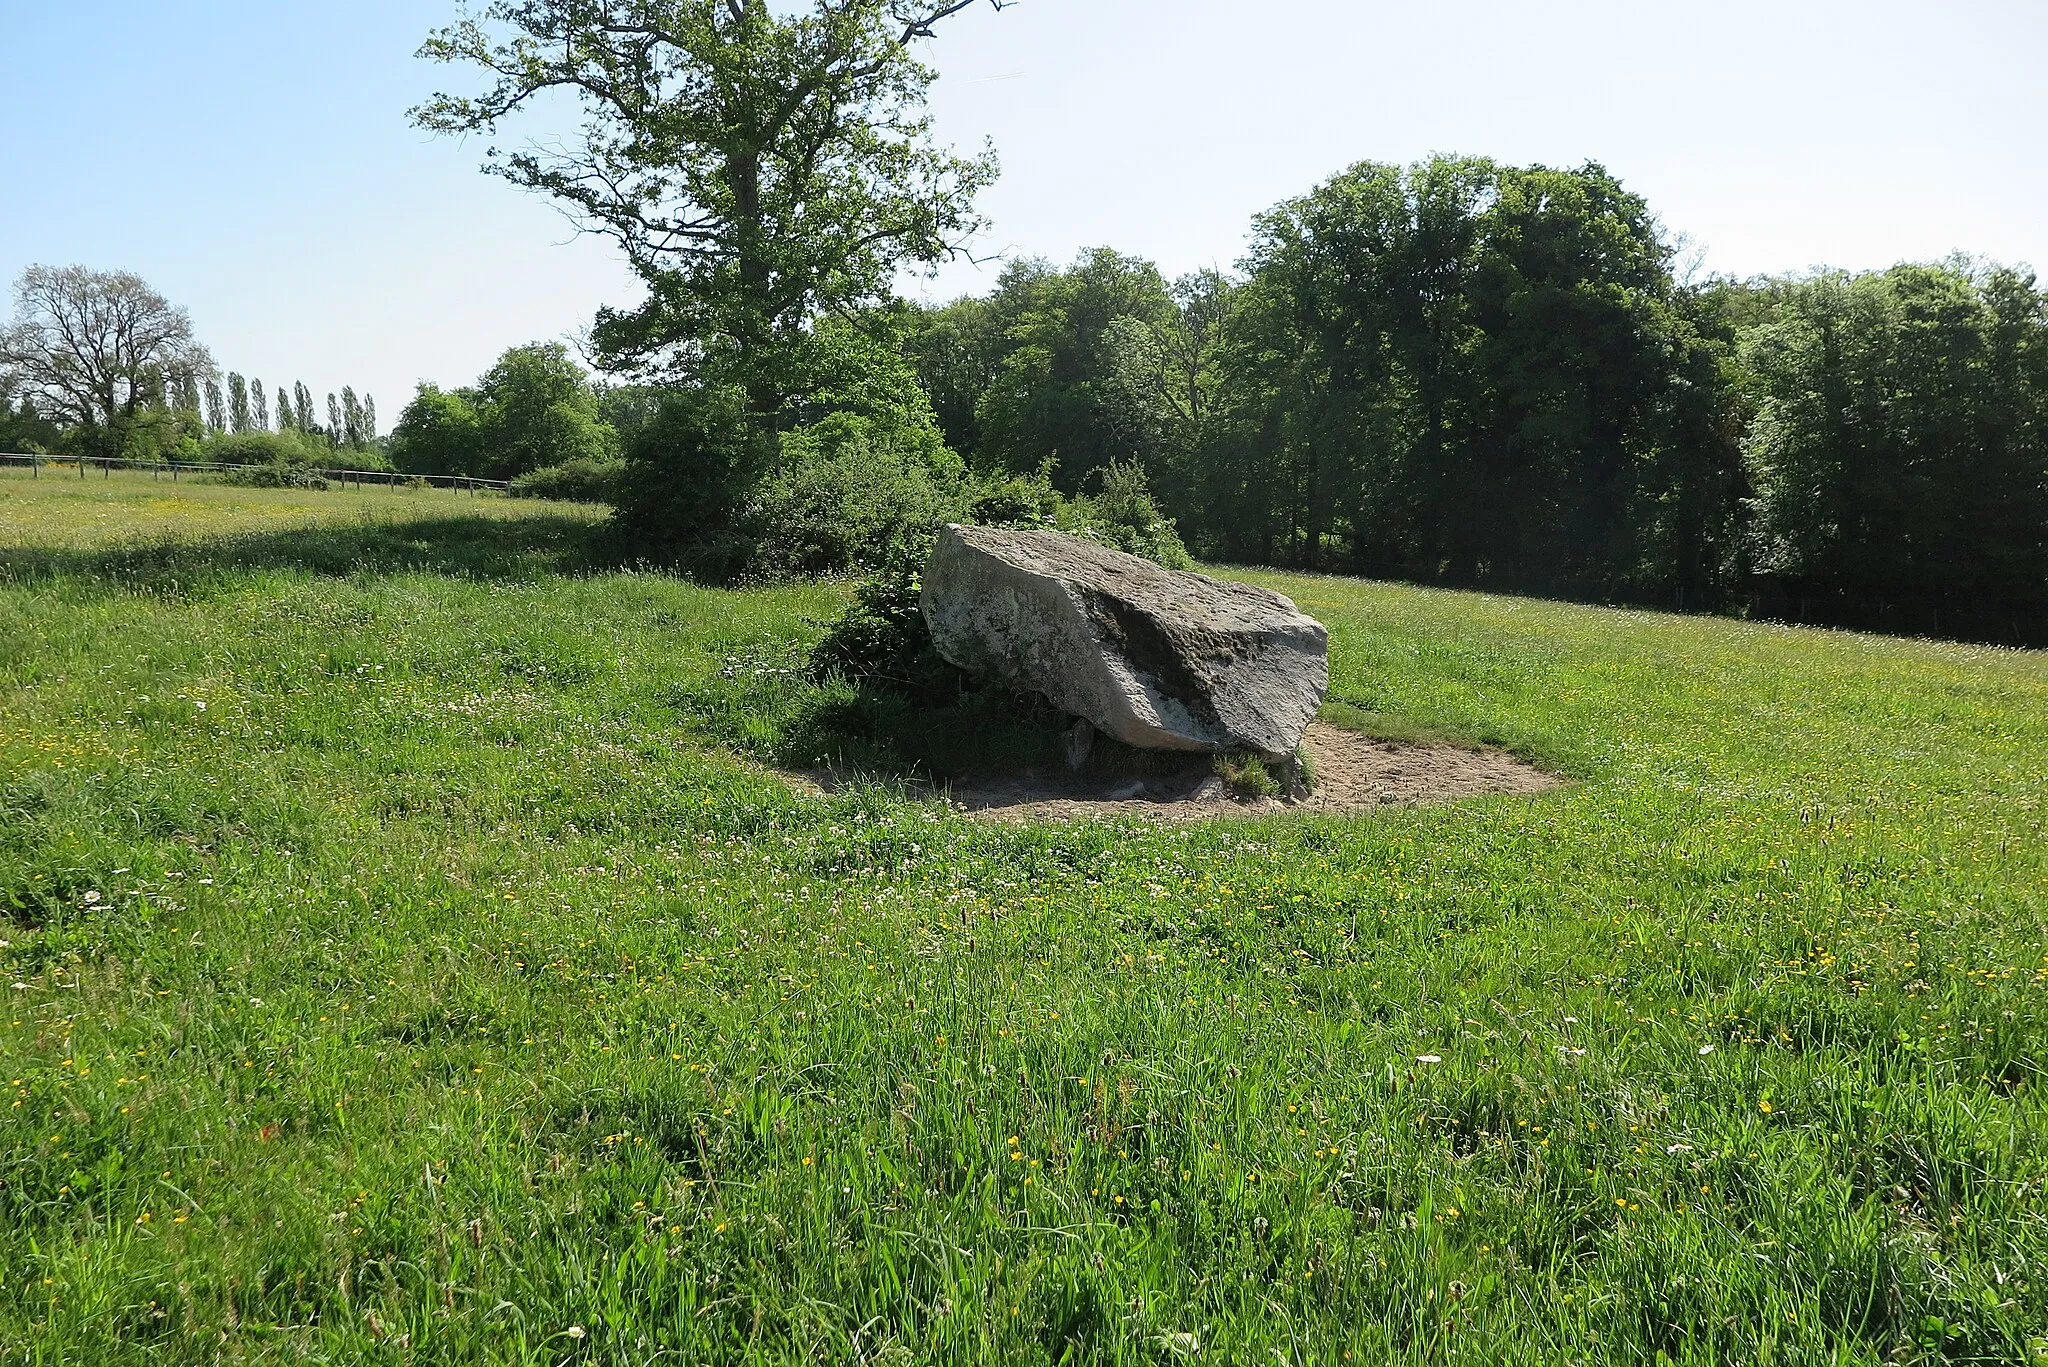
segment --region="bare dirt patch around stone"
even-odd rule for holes
[[[1185,767],[1145,777],[1113,779],[1035,774],[1004,778],[961,779],[936,792],[965,813],[991,819],[1023,822],[1134,817],[1168,822],[1295,813],[1345,813],[1406,804],[1442,803],[1482,795],[1534,795],[1562,785],[1562,780],[1504,752],[1383,740],[1318,722],[1308,729],[1306,741],[1316,775],[1315,792],[1305,800],[1239,799],[1213,773],[1207,756],[1190,756]],[[807,790],[828,792],[846,785],[845,777],[814,771],[785,777]]]

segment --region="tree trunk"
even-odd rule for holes
[[[772,272],[763,247],[766,239],[761,201],[761,162],[757,153],[736,154],[728,163],[728,176],[734,197],[739,277],[743,316],[735,337],[738,346],[742,385],[767,468],[780,475],[780,424],[783,399],[778,377],[767,371],[775,312]]]

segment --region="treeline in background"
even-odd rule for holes
[[[807,368],[768,451],[749,438],[749,395],[688,382],[594,387],[562,346],[517,347],[472,389],[423,388],[394,431],[391,452],[402,469],[518,479],[528,492],[612,500],[635,551],[715,578],[846,571],[911,547],[947,516],[1054,524],[1156,555],[1347,573],[1434,584],[2037,644],[2048,641],[2048,299],[2028,272],[1962,259],[1857,275],[1825,271],[1764,280],[1679,279],[1672,247],[1646,203],[1597,165],[1566,171],[1443,157],[1408,168],[1366,163],[1259,217],[1241,270],[1166,280],[1150,262],[1098,249],[1065,268],[1017,261],[987,295],[937,307],[902,303],[822,318],[807,338]]]
[[[919,313],[907,343],[949,443],[976,466],[1026,472],[1051,462],[1055,484],[1077,490],[1114,462],[1137,461],[1196,556],[1440,584],[2038,643],[2048,640],[2048,301],[2029,273],[1960,259],[1860,275],[1826,272],[1770,280],[1682,282],[1650,208],[1597,165],[1567,172],[1442,157],[1408,169],[1367,163],[1258,218],[1242,273],[1164,280],[1149,263],[1098,250],[1063,271],[1033,262],[1009,267],[992,294]]]
[[[94,459],[123,459],[145,464],[175,461],[241,463],[294,459],[313,463],[343,456],[376,469],[389,468],[378,433],[375,400],[350,388],[326,396],[324,421],[309,389],[302,383],[276,391],[274,410],[261,383],[231,372],[222,380],[187,374],[167,382],[161,394],[151,391],[139,396],[132,413],[116,413],[117,439],[101,441],[87,424],[61,422],[43,413],[32,398],[17,403],[0,393],[0,450],[16,454],[85,455]]]
[[[659,295],[638,313],[602,312],[589,343],[612,372],[599,382],[558,342],[514,347],[470,387],[422,385],[385,440],[371,400],[279,389],[217,372],[187,334],[125,391],[54,413],[51,386],[25,385],[26,323],[8,332],[12,387],[0,383],[0,446],[307,464],[346,448],[350,464],[513,481],[515,493],[610,502],[620,554],[720,581],[914,565],[947,519],[1058,527],[1177,565],[1198,559],[1385,577],[1430,584],[2048,645],[2048,298],[2029,272],[1972,260],[1744,281],[1683,278],[1651,209],[1598,165],[1563,171],[1444,156],[1407,168],[1365,163],[1258,217],[1239,269],[1166,280],[1151,263],[1104,248],[1065,266],[1015,261],[982,298],[827,307],[758,349],[773,373],[721,333],[635,351]]]
[[[261,379],[221,372],[194,334],[190,317],[132,273],[32,266],[15,284],[16,318],[0,332],[0,453],[60,455],[151,464],[175,461],[257,465],[287,470],[346,459],[384,469],[375,401],[349,387],[326,396],[323,414],[305,383],[271,393]]]
[[[299,434],[323,439],[331,449],[370,450],[378,444],[378,424],[374,397],[358,396],[352,386],[326,396],[324,422],[311,391],[302,383],[296,383],[290,392],[278,387],[274,411],[267,400],[264,381],[229,372],[223,385],[218,379],[186,377],[174,402],[178,410],[203,418],[207,436],[265,433]]]

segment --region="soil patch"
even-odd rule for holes
[[[1318,722],[1309,727],[1306,740],[1316,774],[1316,791],[1306,799],[1291,802],[1268,798],[1240,800],[1213,773],[1207,756],[1191,756],[1186,766],[1146,777],[1103,780],[1061,774],[958,780],[942,791],[956,808],[985,818],[1026,822],[1128,817],[1173,821],[1270,815],[1283,812],[1342,813],[1402,804],[1438,803],[1482,795],[1530,795],[1561,786],[1562,780],[1506,753],[1437,744],[1417,744],[1382,740]],[[814,771],[784,777],[812,792],[830,792],[844,781],[831,773]]]

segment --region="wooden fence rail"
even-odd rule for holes
[[[30,467],[34,478],[39,478],[42,469],[57,466],[77,468],[78,478],[84,478],[89,467],[101,467],[105,479],[115,469],[150,471],[155,478],[170,477],[175,483],[183,473],[214,474],[273,468],[259,465],[196,462],[144,462],[117,458],[55,457],[32,454],[0,453],[0,465]],[[370,471],[308,467],[306,473],[347,485],[352,482],[359,488],[375,485],[394,488],[415,485],[471,492],[508,492],[509,481],[446,475],[412,475],[391,471]]]

